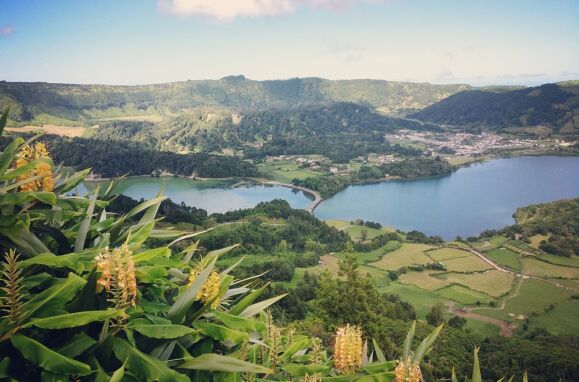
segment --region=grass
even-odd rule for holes
[[[517,271],[522,271],[522,266],[518,254],[505,248],[498,248],[485,253],[485,255],[496,263],[510,268]]]
[[[485,304],[489,303],[491,299],[488,295],[475,291],[461,285],[451,285],[447,287],[436,291],[437,294],[448,299],[453,300],[462,304],[467,305],[474,305],[479,301]]]
[[[417,318],[424,319],[427,313],[430,312],[432,306],[438,303],[445,304],[448,300],[440,296],[434,292],[419,288],[415,286],[402,284],[398,282],[391,282],[388,286],[379,288],[379,292],[398,295],[404,300],[414,305],[417,314]]]
[[[579,332],[579,320],[576,319],[579,317],[579,300],[570,299],[565,301],[559,302],[553,310],[535,317],[531,318],[529,329],[531,330],[535,328],[546,328],[551,334],[558,335],[577,335]]]
[[[472,290],[484,293],[493,297],[499,297],[507,293],[512,287],[515,276],[507,273],[495,270],[491,270],[483,273],[466,274],[454,273],[447,273],[439,275],[438,278],[449,283],[453,283],[460,284]]]
[[[433,277],[433,272],[411,272],[401,275],[399,279],[400,283],[413,285],[418,287],[424,289],[432,291],[443,288],[449,285],[450,283],[444,279]]]
[[[301,169],[298,164],[290,161],[282,160],[275,160],[258,164],[259,169],[267,178],[284,183],[290,183],[294,178],[303,179],[314,176],[319,175],[317,172],[306,169]]]
[[[531,279],[524,279],[518,294],[518,295],[508,300],[504,309],[500,310],[482,309],[475,309],[476,313],[508,321],[517,321],[509,317],[508,313],[512,313],[516,315],[523,315],[528,316],[532,312],[542,313],[546,307],[552,304],[556,304],[567,300],[570,296],[571,292],[539,280]]]
[[[381,259],[373,263],[369,264],[380,269],[391,270],[397,270],[404,267],[414,265],[431,263],[433,261],[423,252],[434,247],[424,244],[404,243],[400,248],[383,256]]]
[[[455,259],[463,257],[471,256],[471,253],[458,249],[445,247],[426,252],[434,261],[438,262],[442,262],[448,260]]]
[[[361,241],[362,237],[362,231],[366,229],[367,240],[371,239],[380,235],[384,232],[380,229],[376,229],[360,226],[348,226],[342,229],[341,229],[349,234],[352,240],[357,241]]]
[[[569,257],[559,256],[548,254],[542,254],[537,257],[541,260],[552,264],[573,267],[579,267],[579,257],[573,256],[574,257]]]
[[[538,234],[529,238],[531,242],[530,245],[535,248],[538,249],[541,242],[541,241],[546,240],[550,237],[547,235],[542,235]]]
[[[531,257],[526,257],[522,259],[523,267],[523,273],[541,276],[574,279],[579,278],[579,268],[565,267],[566,266],[555,265],[542,261],[536,259]]]
[[[507,241],[509,239],[506,237],[501,235],[497,235],[490,239],[489,241],[491,244],[499,246],[500,245]]]
[[[468,253],[468,255],[462,257],[444,261],[443,263],[446,267],[448,271],[453,272],[473,272],[484,271],[492,268],[491,266],[477,256],[473,254]]]
[[[465,318],[466,320],[466,324],[465,329],[483,338],[492,337],[498,336],[501,330],[495,325],[485,322],[469,318]]]
[[[402,243],[395,241],[389,241],[387,244],[375,250],[368,252],[357,252],[357,259],[361,262],[359,263],[365,264],[378,261],[386,254],[397,250],[402,247]]]

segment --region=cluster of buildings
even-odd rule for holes
[[[386,135],[386,139],[393,141],[406,141],[417,144],[423,145],[426,149],[437,153],[452,154],[463,156],[475,156],[484,154],[494,150],[499,150],[518,149],[544,146],[544,144],[535,140],[515,138],[506,138],[495,134],[483,133],[479,135],[464,133],[452,133],[454,134],[405,130],[400,130],[393,134]]]

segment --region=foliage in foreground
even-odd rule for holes
[[[421,379],[420,364],[443,327],[436,328],[414,351],[410,351],[414,330],[414,324],[408,334],[400,361],[388,361],[376,342],[371,353],[359,327],[338,327],[333,358],[320,347],[319,341],[276,326],[266,309],[284,296],[258,301],[267,285],[260,285],[257,277],[237,281],[230,274],[235,265],[219,272],[215,267],[218,257],[236,246],[210,252],[203,258],[196,257],[197,243],[192,240],[193,234],[157,228],[156,212],[164,198],[160,196],[140,204],[119,217],[107,212],[108,202],[99,199],[98,188],[88,197],[67,196],[88,174],[88,170],[64,177],[56,171],[44,146],[17,137],[0,154],[0,249],[3,256],[1,275],[2,319],[0,323],[0,379],[24,381],[191,381],[251,381],[260,379],[281,380],[293,379],[343,381],[417,381]]]

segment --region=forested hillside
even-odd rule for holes
[[[499,89],[477,90],[470,90],[458,93],[411,115],[411,117],[425,121],[451,125],[462,128],[498,130],[513,127],[529,127],[542,126],[550,128],[555,132],[562,134],[577,134],[579,130],[579,83],[574,81],[557,84],[546,84],[541,86],[514,90]]]
[[[309,105],[325,105],[337,102],[352,102],[364,104],[390,112],[395,112],[408,109],[421,109],[459,91],[469,89],[468,85],[433,85],[426,83],[411,83],[376,80],[354,80],[334,81],[317,78],[297,78],[285,80],[255,81],[247,79],[243,76],[230,76],[217,80],[203,80],[139,86],[119,86],[0,82],[0,109],[11,106],[10,119],[17,123],[67,120],[79,121],[118,116],[149,114],[179,113],[203,106],[236,110],[258,110],[274,108],[288,108]]]
[[[396,152],[405,155],[420,155],[421,151],[406,147],[392,146],[385,140],[384,134],[400,128],[419,130],[427,129],[436,130],[437,126],[400,119],[387,117],[374,112],[367,106],[350,103],[338,103],[327,106],[305,107],[288,110],[269,110],[234,114],[223,112],[191,112],[156,124],[148,122],[134,121],[122,121],[106,122],[92,132],[93,136],[102,139],[127,139],[158,148],[171,150],[180,149],[203,152],[220,152],[226,149],[243,151],[246,157],[262,157],[266,155],[299,154],[320,154],[328,157],[337,162],[346,162],[355,157],[371,152],[392,153]]]

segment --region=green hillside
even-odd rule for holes
[[[546,84],[541,86],[513,90],[506,88],[490,88],[479,90],[469,90],[455,94],[412,115],[416,119],[455,126],[463,128],[496,130],[514,128],[519,130],[523,128],[541,128],[544,133],[555,132],[561,134],[577,134],[579,130],[579,85],[576,80],[557,84]]]
[[[247,79],[243,76],[230,76],[217,80],[202,80],[138,86],[120,86],[0,82],[0,109],[11,105],[11,119],[16,122],[54,122],[88,120],[110,117],[178,113],[199,107],[226,108],[236,110],[249,110],[294,107],[308,105],[329,104],[335,102],[352,102],[366,104],[390,113],[408,109],[421,109],[457,92],[469,89],[468,85],[433,85],[426,83],[410,83],[375,80],[352,80],[334,81],[318,78],[297,78],[285,80],[257,81]]]

